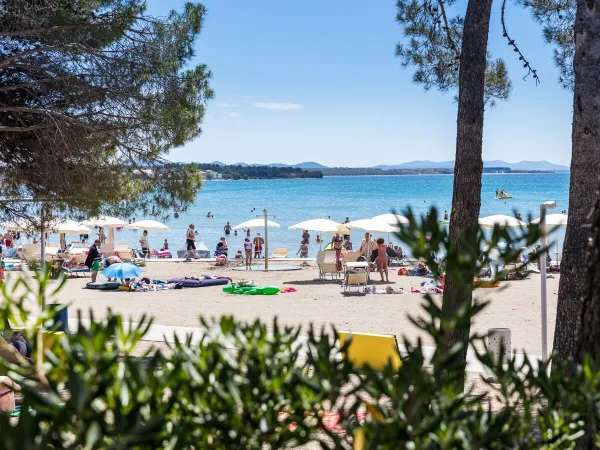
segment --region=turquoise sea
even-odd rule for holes
[[[347,216],[352,220],[367,218],[396,209],[400,214],[410,205],[416,213],[425,213],[432,204],[442,211],[451,209],[453,175],[416,175],[405,176],[326,177],[322,179],[213,181],[207,181],[198,195],[195,205],[177,219],[172,217],[166,222],[171,228],[170,232],[149,231],[150,246],[159,249],[166,237],[172,251],[183,247],[185,243],[185,231],[190,223],[194,223],[199,233],[199,238],[212,252],[220,237],[224,236],[223,227],[228,220],[232,226],[253,218],[265,209],[276,218],[270,218],[281,225],[280,229],[269,228],[269,248],[286,247],[292,256],[299,249],[301,232],[287,230],[289,226],[308,219],[329,218],[342,223]],[[539,204],[544,201],[553,200],[557,202],[556,213],[568,208],[569,173],[546,173],[542,174],[487,174],[483,175],[481,217],[496,214],[512,215],[515,209],[525,218],[530,214],[536,219],[539,215]],[[116,241],[127,241],[138,246],[139,232],[122,230],[116,232]],[[237,238],[232,235],[228,239],[230,250],[242,249],[243,237],[241,232]],[[503,188],[513,196],[512,200],[494,200],[495,190]],[[315,256],[319,247],[314,244],[315,232],[311,232],[310,256]],[[359,244],[364,232],[356,231],[351,235],[354,245]],[[211,219],[205,217],[209,211],[215,216]],[[263,230],[255,230],[252,235],[258,232],[264,234]]]

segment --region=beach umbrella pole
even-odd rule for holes
[[[267,211],[266,209],[262,212],[264,212],[265,230],[264,235],[265,233],[265,271],[268,271],[268,254],[269,256],[268,249],[268,218]]]

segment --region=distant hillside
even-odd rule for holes
[[[454,168],[454,161],[448,161],[438,162],[426,160],[417,160],[395,165],[381,165],[375,166],[372,168],[384,170],[407,169],[414,169],[437,168]]]
[[[545,160],[539,161],[523,161],[511,163],[501,160],[484,161],[484,168],[508,168],[514,171],[569,171],[569,166],[554,164]],[[444,161],[416,160],[394,165],[379,165],[367,168],[360,168],[352,167],[347,169],[371,169],[384,171],[422,169],[454,169],[454,161]],[[293,165],[280,163],[264,164],[251,164],[240,162],[230,165],[233,166],[238,166],[246,168],[251,167],[294,168],[308,170],[335,169],[337,170],[342,168],[331,168],[313,161],[309,161]],[[222,167],[227,165],[218,161],[209,164]]]
[[[242,162],[237,162],[239,163],[232,164],[233,166],[250,167],[264,167],[287,168],[314,169],[326,168],[327,167],[316,162],[303,162],[298,164],[292,165],[280,163],[262,164],[250,164]],[[225,166],[226,164],[216,161],[208,164],[214,165]]]
[[[223,179],[231,179],[235,180],[244,179],[277,179],[281,178],[285,179],[296,178],[323,178],[323,173],[317,170],[306,170],[294,167],[252,166],[246,164],[242,166],[241,164],[231,165],[224,165],[200,163],[195,165],[200,169],[207,171],[213,171],[221,174]]]
[[[540,161],[521,161],[510,165],[512,170],[529,170],[568,171],[571,169],[567,166],[554,164],[544,160]]]
[[[506,167],[512,170],[527,171],[568,171],[570,167],[554,164],[547,161],[522,161],[515,163],[511,163],[500,160],[492,160],[490,161],[484,161],[484,167],[488,168],[493,167]],[[438,162],[426,160],[421,160],[417,161],[412,161],[396,165],[382,165],[376,166],[373,168],[384,170],[407,169],[427,169],[434,168],[445,169],[454,167],[454,161],[446,161]]]
[[[293,167],[304,169],[320,169],[325,168],[327,167],[323,165],[316,162],[305,162],[294,165]]]

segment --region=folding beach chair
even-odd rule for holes
[[[275,248],[271,258],[276,259],[287,258],[288,256],[288,252],[287,248]]]
[[[395,335],[384,335],[343,331],[338,331],[338,340],[341,349],[350,337],[351,341],[343,356],[353,362],[355,366],[362,368],[367,364],[372,368],[380,370],[387,364],[391,362],[392,367],[396,370],[400,367],[402,363],[399,349],[397,339]]]
[[[357,288],[357,293],[365,294],[367,285],[369,279],[367,270],[364,268],[353,268],[346,271],[344,277],[344,284],[343,282],[344,293],[347,294],[351,293],[353,287]]]
[[[120,243],[116,243],[114,250],[115,254],[116,255],[123,261],[132,261],[134,257],[131,249],[128,242],[118,242]]]
[[[319,268],[320,274],[320,279],[325,279],[326,275],[330,275],[332,280],[334,276],[337,278],[339,278],[342,272],[339,271],[337,266],[335,252],[333,251],[320,251],[317,255],[317,263]]]
[[[99,250],[99,253],[105,257],[109,256],[113,256],[115,253],[115,246],[114,242],[110,242],[112,243],[102,243]]]

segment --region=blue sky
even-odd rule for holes
[[[207,64],[213,73],[212,84],[216,96],[209,104],[202,135],[194,141],[172,151],[170,157],[173,161],[275,163],[293,163],[315,161],[331,166],[364,166],[399,163],[416,159],[449,160],[454,159],[456,128],[456,105],[451,94],[442,94],[436,91],[425,92],[411,81],[413,70],[402,70],[394,53],[396,43],[402,39],[401,27],[395,22],[395,0],[348,1],[330,0],[307,0],[300,2],[281,0],[204,0],[208,10],[203,31],[197,40],[195,62]],[[540,27],[531,20],[528,13],[509,3],[506,13],[510,32],[539,74],[542,83],[536,87],[532,79],[521,81],[525,72],[502,36],[499,20],[500,1],[495,0],[489,47],[493,57],[502,57],[507,61],[514,88],[510,99],[485,112],[484,159],[502,159],[510,162],[545,159],[555,163],[569,164],[572,114],[572,95],[557,85],[558,72],[552,61],[552,47],[543,43]],[[158,15],[166,14],[168,8],[180,8],[184,1],[148,0],[149,12]]]

